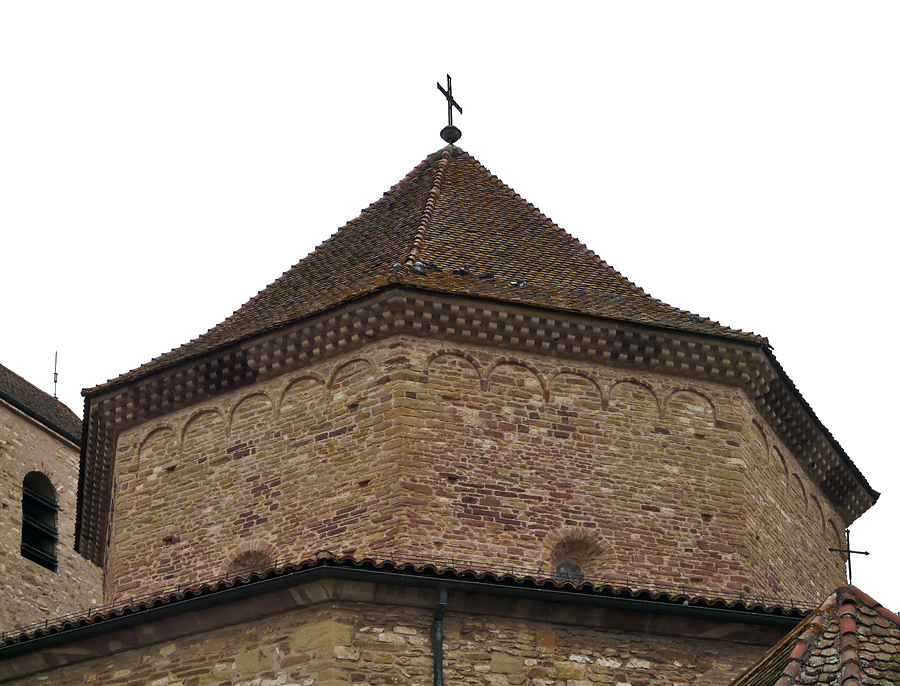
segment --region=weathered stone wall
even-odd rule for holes
[[[778,598],[801,598],[808,601],[811,596],[798,594],[797,589],[816,589],[812,599],[818,602],[832,589],[845,582],[844,558],[828,551],[828,547],[845,548],[844,528],[840,517],[818,487],[811,481],[790,452],[748,412],[742,438],[748,455],[747,466],[748,507],[747,516],[752,586]],[[791,570],[786,576],[784,570]]]
[[[485,565],[542,568],[556,564],[561,549],[592,577],[627,580],[637,587],[677,584],[705,590],[740,592],[798,599],[811,605],[844,580],[841,558],[827,551],[840,518],[790,455],[759,422],[744,394],[733,388],[618,370],[598,365],[561,365],[537,356],[502,356],[491,350],[441,350],[434,346],[423,364],[425,372],[408,400],[411,446],[405,453],[404,485],[412,492],[407,524],[402,531],[403,546],[427,556],[437,549],[446,557],[477,560]],[[777,459],[759,444],[758,435],[785,459]]]
[[[342,603],[319,606],[148,646],[52,670],[8,683],[70,686],[84,683],[137,686],[330,686],[354,684],[425,686],[432,683],[431,609],[391,607],[358,603]],[[448,686],[585,686],[596,683],[624,686],[707,686],[727,684],[765,652],[767,646],[710,639],[660,635],[505,616],[450,612],[444,618],[444,683]]]
[[[79,455],[78,447],[0,400],[0,575],[3,590],[0,596],[0,630],[8,630],[42,620],[80,610],[100,603],[102,599],[101,570],[74,552],[74,528],[76,508]],[[49,478],[55,489],[59,506],[57,521],[59,540],[57,547],[58,570],[52,571],[21,556],[22,516],[22,486],[24,477],[31,471],[40,472]]]
[[[468,559],[487,546],[497,564],[541,566],[553,562],[553,550],[568,539],[585,571],[602,578],[628,578],[650,586],[660,581],[695,587],[798,598],[812,604],[843,580],[843,562],[831,552],[839,517],[791,456],[758,421],[746,398],[737,389],[588,365],[559,368],[539,358],[503,358],[488,351],[433,352],[419,404],[421,422],[409,463],[433,465],[431,472],[416,468],[420,510],[404,530],[411,546],[442,545],[446,555]],[[441,536],[434,536],[431,520],[449,524]],[[533,556],[538,543],[543,556]]]
[[[123,435],[118,444],[112,535],[106,563],[108,598],[120,599],[217,575],[245,564],[308,557],[322,550],[387,550],[396,537],[403,509],[399,475],[396,377],[391,373],[393,348],[388,344],[371,351],[366,358],[342,359],[177,413]]]
[[[567,364],[535,354],[512,355],[484,347],[446,349],[437,341],[397,337],[315,366],[208,401],[132,429],[119,437],[111,540],[107,558],[107,598],[121,599],[215,575],[248,561],[307,558],[322,550],[343,554],[450,559],[494,569],[549,570],[563,558],[578,562],[589,576],[641,587],[673,584],[695,587],[699,596],[728,591],[796,598],[812,604],[843,581],[843,562],[827,550],[841,526],[839,516],[761,421],[742,392],[735,388],[592,364]]]

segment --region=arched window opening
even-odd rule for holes
[[[577,586],[585,582],[584,573],[580,565],[570,560],[565,560],[556,565],[555,570],[555,580],[559,583],[569,582]]]
[[[55,490],[49,479],[40,472],[30,472],[24,477],[22,492],[22,527],[21,550],[22,556],[52,571],[56,571],[58,565],[56,547],[58,539],[57,518],[58,507]]]

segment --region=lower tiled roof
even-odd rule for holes
[[[729,686],[791,686],[805,684],[819,684],[833,686],[867,686],[900,684],[900,616],[888,610],[869,596],[851,585],[839,588],[815,611],[755,665]]]
[[[317,557],[297,562],[247,569],[188,585],[174,587],[165,591],[47,620],[13,630],[0,632],[0,660],[4,648],[151,610],[271,580],[291,578],[318,568],[333,567],[355,570],[392,573],[407,576],[472,582],[550,591],[566,591],[590,596],[649,602],[672,606],[690,606],[700,609],[732,611],[745,614],[747,618],[758,617],[784,618],[799,621],[808,610],[793,606],[791,601],[737,594],[704,595],[700,589],[675,586],[650,589],[588,579],[578,584],[546,578],[546,571],[515,568],[493,569],[460,561],[417,559],[392,560],[321,554]]]

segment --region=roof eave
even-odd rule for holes
[[[135,423],[360,347],[368,342],[393,335],[423,336],[641,369],[742,387],[775,432],[795,453],[805,469],[823,484],[823,489],[848,524],[874,503],[878,496],[810,410],[769,350],[758,344],[553,310],[544,310],[513,303],[445,294],[395,284],[340,306],[198,356],[87,397],[84,486],[79,502],[79,551],[98,565],[102,559],[103,531],[93,529],[92,520],[104,531],[116,434]],[[83,537],[87,532],[94,543],[86,545]],[[97,475],[106,480],[98,485],[93,479]],[[95,487],[89,494],[88,481]]]
[[[56,434],[61,438],[71,443],[76,446],[80,444],[80,437],[77,437],[67,430],[48,419],[33,409],[4,392],[0,389],[0,399]]]
[[[701,601],[691,603],[680,597],[645,598],[642,593],[625,591],[618,594],[590,589],[569,589],[506,576],[488,578],[451,570],[439,573],[429,568],[415,568],[410,565],[380,565],[325,559],[310,565],[290,566],[211,587],[192,589],[136,607],[126,605],[109,612],[70,618],[51,634],[41,629],[0,647],[0,679],[20,678],[42,670],[189,635],[199,630],[208,631],[323,602],[360,601],[376,596],[360,588],[361,583],[431,592],[443,590],[456,596],[450,612],[493,611],[484,602],[462,603],[463,597],[484,597],[507,603],[570,605],[602,611],[614,626],[618,613],[659,616],[664,620],[644,627],[652,633],[679,634],[686,632],[685,622],[748,627],[742,633],[750,636],[755,631],[779,631],[792,628],[802,621],[800,614],[735,607],[724,607]],[[299,586],[328,581],[352,583],[354,591],[340,593],[321,586],[316,594],[295,593]],[[138,626],[143,630],[127,639],[102,641],[104,635],[132,630]],[[169,621],[172,617],[205,614],[209,621]],[[407,597],[410,603],[421,607],[424,598],[419,593]],[[220,608],[240,602],[240,611],[229,614]],[[81,650],[54,649],[81,642]],[[158,633],[147,628],[162,621],[164,629]],[[245,602],[265,596],[266,602]],[[634,621],[625,619],[624,626],[634,627]],[[388,597],[379,593],[380,602],[389,602]],[[664,621],[669,617],[675,618],[671,625]],[[43,660],[34,657],[44,652]]]

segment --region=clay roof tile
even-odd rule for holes
[[[4,366],[0,364],[0,398],[62,436],[75,443],[80,443],[81,435],[81,420],[66,405],[38,388]]]
[[[451,294],[470,295],[761,344],[766,342],[760,336],[733,329],[654,299],[508,187],[480,163],[458,147],[448,146],[430,155],[379,199],[217,326],[189,342],[113,380],[87,391],[90,395],[312,315],[398,282]],[[471,269],[469,276],[453,272],[464,267]],[[523,280],[527,287],[510,285]],[[425,267],[414,267],[419,260]]]
[[[900,675],[900,617],[886,610],[869,596],[852,586],[840,588],[759,661],[734,681],[730,686],[792,686],[796,684],[831,683],[846,686],[863,683],[894,683],[887,675]],[[884,643],[895,650],[883,650]],[[880,620],[884,620],[888,626],[882,626]]]

